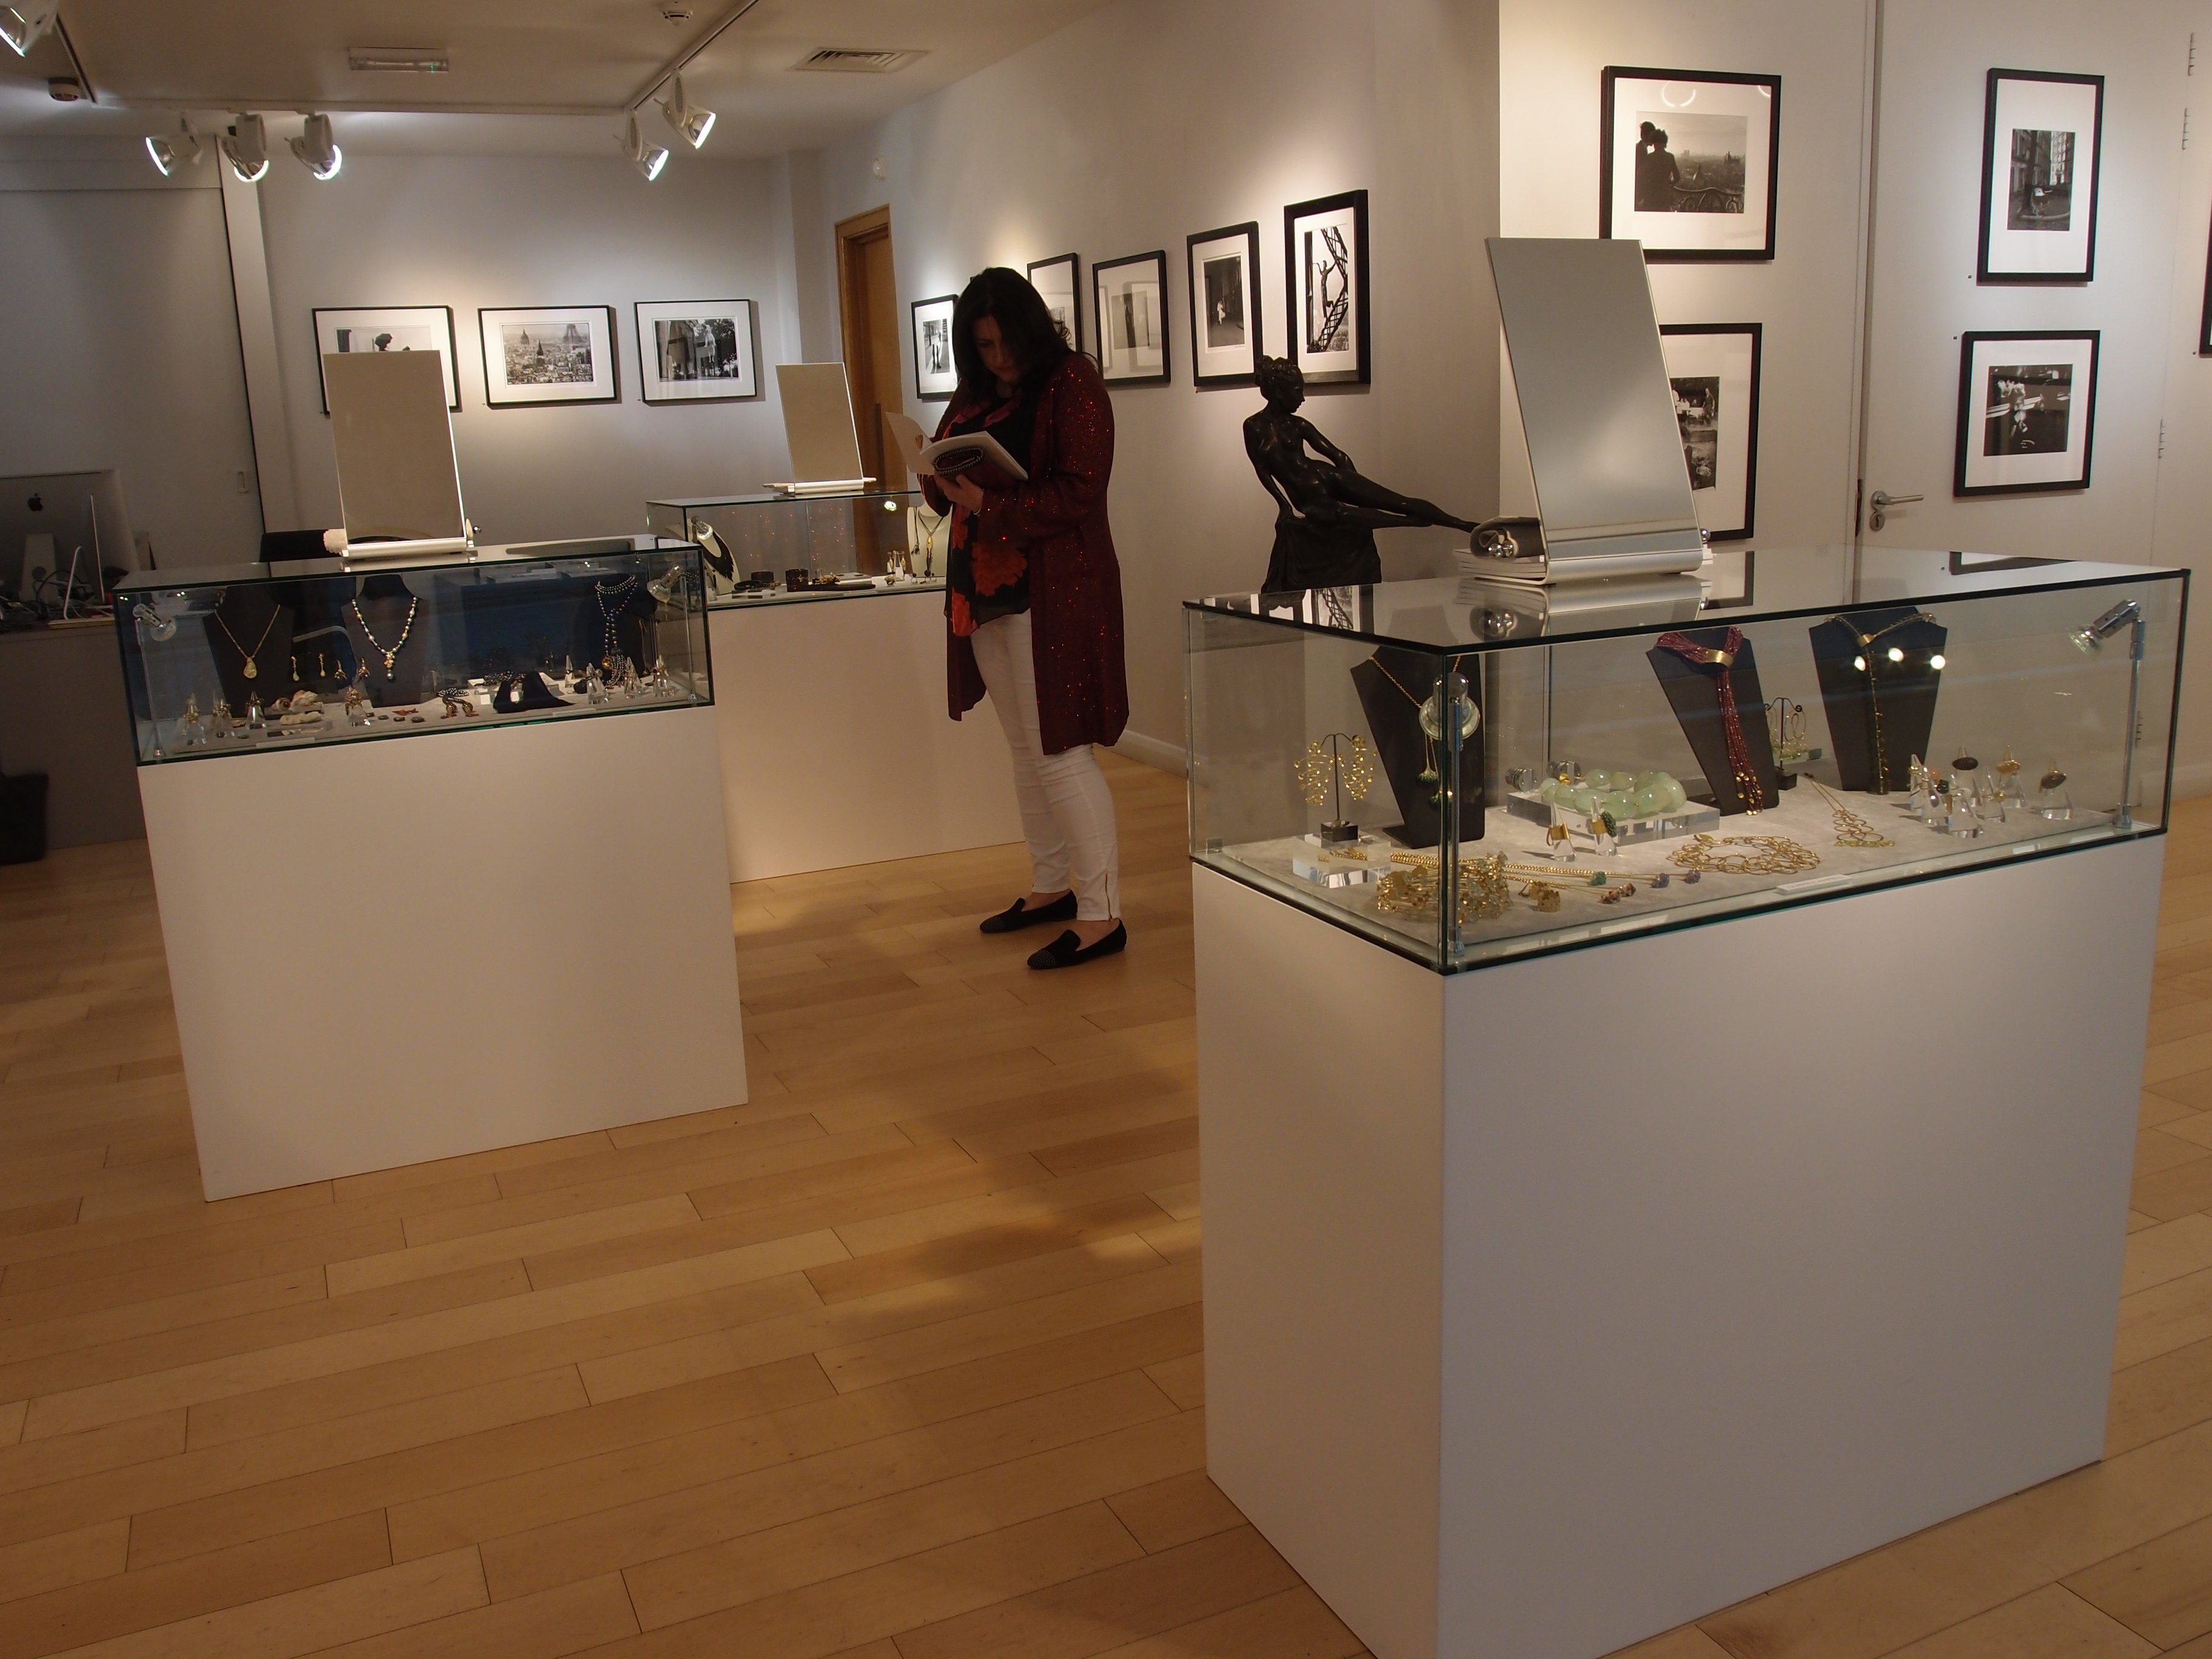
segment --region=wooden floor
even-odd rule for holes
[[[1036,939],[981,940],[973,921],[1025,884],[1013,848],[744,885],[733,895],[754,1097],[730,1110],[209,1205],[202,1203],[143,847],[74,849],[0,878],[0,1658],[74,1652],[145,1659],[297,1656],[746,1656],[748,1659],[1348,1659],[1364,1650],[1205,1479],[1189,917],[1180,781],[1116,764],[1132,951],[1080,973],[1036,977],[1021,963]],[[2212,808],[2187,808],[2172,842],[2107,1462],[1646,1644],[1641,1659],[1956,1659],[2212,1653]]]

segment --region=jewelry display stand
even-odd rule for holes
[[[356,600],[343,608],[343,624],[356,663],[366,667],[370,687],[379,703],[416,703],[433,694],[434,650],[417,599],[401,574],[384,573],[364,577]]]
[[[1729,670],[1740,727],[1756,787],[1755,796],[1740,786],[1729,758],[1729,744],[1719,695],[1721,670],[1717,665],[1693,665],[1674,651],[1656,647],[1646,654],[1711,790],[1712,804],[1723,817],[1771,808],[1779,799],[1777,775],[1753,650],[1747,641],[1740,647]],[[1723,647],[1729,629],[1690,630],[1685,637],[1715,651]]]
[[[216,609],[208,616],[204,626],[224,697],[235,713],[243,718],[250,700],[257,697],[264,705],[297,689],[290,670],[294,612],[265,587],[237,587],[227,591]],[[245,670],[250,660],[257,672],[249,677]]]
[[[1850,612],[1811,627],[1808,635],[1840,784],[1847,791],[1888,793],[1905,788],[1912,757],[1927,758],[1948,630],[1911,607]],[[1889,660],[1892,647],[1902,653],[1902,661]]]
[[[1434,673],[1431,659],[1381,647],[1369,660],[1355,665],[1350,672],[1402,823],[1383,831],[1408,848],[1430,848],[1438,842],[1442,815],[1436,799],[1440,781],[1421,778],[1425,770],[1442,771],[1445,744],[1427,738],[1421,726],[1419,694],[1433,694]],[[1470,841],[1482,838],[1484,820],[1480,726],[1462,742],[1460,835]],[[1467,675],[1467,691],[1480,710],[1481,690],[1478,675]]]
[[[578,608],[570,641],[570,653],[580,670],[590,665],[611,665],[617,673],[625,657],[640,673],[649,670],[657,653],[652,635],[656,605],[653,596],[633,579],[626,586],[618,582],[596,584],[592,599]]]

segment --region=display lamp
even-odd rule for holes
[[[149,136],[145,141],[146,149],[154,164],[164,177],[172,176],[182,166],[198,163],[203,153],[200,139],[191,130],[188,120],[179,116],[177,132],[166,136]]]
[[[255,184],[266,175],[270,164],[263,119],[258,114],[240,114],[228,131],[218,139],[218,145],[235,176],[243,183]]]
[[[343,153],[334,138],[330,116],[317,112],[307,117],[302,135],[289,140],[293,153],[318,180],[326,181],[337,176],[343,164]]]
[[[18,56],[27,56],[31,48],[53,26],[58,15],[59,0],[45,0],[44,4],[33,0],[29,4],[0,5],[0,37]]]
[[[685,98],[681,75],[673,80],[672,97],[659,101],[659,106],[669,125],[696,150],[702,149],[715,122],[715,112],[711,110],[690,105]]]
[[[2132,828],[2132,777],[2139,717],[2140,686],[2146,646],[2147,620],[2140,603],[2129,599],[2113,605],[2087,624],[2071,632],[2069,637],[2076,648],[2089,655],[2101,654],[2106,641],[2125,628],[2130,630],[2129,657],[2130,676],[2127,720],[2124,730],[2123,775],[2120,799],[2115,813],[2115,826],[2123,830]]]
[[[635,164],[648,181],[656,180],[665,167],[670,153],[665,147],[648,143],[641,134],[635,115],[632,113],[628,121],[624,145]]]

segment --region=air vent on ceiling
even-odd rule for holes
[[[818,49],[792,67],[799,70],[874,74],[890,74],[903,69],[925,54],[923,51],[839,48]]]
[[[349,69],[356,72],[443,74],[451,71],[450,56],[444,49],[399,47],[374,48],[350,47],[348,52]]]

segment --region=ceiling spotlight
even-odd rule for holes
[[[0,38],[20,56],[27,56],[32,46],[53,26],[58,9],[58,0],[17,0],[15,4],[0,4]]]
[[[342,152],[333,137],[331,119],[327,114],[319,113],[307,116],[303,135],[289,140],[293,153],[318,180],[327,180],[337,175],[343,162]]]
[[[702,147],[715,122],[715,112],[690,105],[684,96],[680,74],[673,81],[672,98],[659,102],[667,123],[696,150]]]
[[[242,183],[256,184],[268,173],[270,163],[262,117],[258,114],[240,114],[228,131],[218,138],[218,146],[236,176]]]
[[[164,177],[172,176],[180,166],[198,163],[202,155],[201,143],[186,119],[179,116],[178,131],[167,137],[150,136],[145,139],[146,149],[157,169]]]
[[[641,133],[635,115],[632,113],[628,121],[624,146],[634,162],[648,181],[656,180],[664,168],[670,154],[666,148],[647,143]]]

